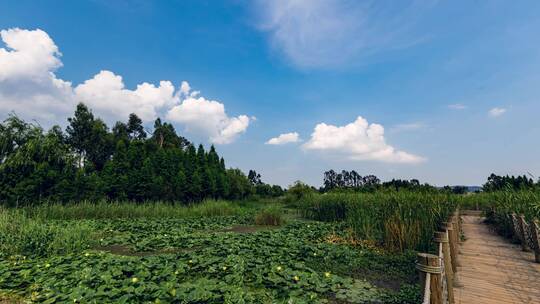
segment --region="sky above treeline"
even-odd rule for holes
[[[375,174],[382,179],[411,178],[437,185],[481,185],[489,174],[529,174],[538,179],[540,172],[540,1],[356,1],[352,0],[212,1],[193,0],[179,1],[17,1],[0,2],[0,120],[14,113],[25,119],[34,120],[46,128],[56,124],[65,126],[77,103],[84,102],[111,127],[117,120],[126,121],[129,113],[136,113],[150,130],[156,117],[172,122],[179,133],[196,143],[214,144],[229,166],[259,172],[265,182],[286,186],[298,179],[318,187],[326,170],[355,170],[361,175]]]

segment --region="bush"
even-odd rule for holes
[[[284,221],[283,217],[279,208],[275,207],[270,207],[261,211],[255,215],[255,224],[260,225],[277,226],[281,226],[284,222]]]
[[[316,190],[308,185],[300,181],[296,181],[293,185],[289,186],[289,187],[286,193],[286,202],[295,204],[302,199],[315,193],[316,193]]]
[[[88,222],[75,221],[61,224],[53,222],[47,222],[41,219],[29,218],[21,212],[16,210],[10,211],[3,209],[0,215],[0,256],[13,255],[36,256],[48,256],[56,254],[65,254],[87,249],[92,245],[92,238],[93,230],[91,226]]]

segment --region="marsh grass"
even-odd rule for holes
[[[256,214],[254,220],[255,224],[259,225],[276,226],[282,226],[285,221],[282,212],[280,208],[276,206],[273,206],[263,209]]]
[[[90,247],[95,243],[93,240],[94,231],[91,224],[86,221],[74,221],[66,222],[48,221],[38,218],[30,218],[25,215],[23,211],[0,209],[0,255],[47,256],[55,254],[64,254],[82,250]]]
[[[116,203],[106,202],[84,202],[66,205],[58,204],[52,204],[14,209],[6,208],[0,208],[0,256],[13,255],[36,256],[46,256],[76,252],[92,247],[97,244],[98,234],[94,220],[128,218],[191,218],[242,215],[253,211],[249,207],[237,205],[233,202],[218,200],[207,200],[199,204],[190,206],[174,205],[159,202],[153,203],[136,204],[127,202]]]
[[[190,205],[183,205],[160,202],[151,202],[138,204],[130,202],[109,202],[105,201],[95,202],[91,202],[85,201],[73,204],[48,204],[32,207],[22,208],[28,216],[34,218],[65,220],[86,219],[103,219],[126,218],[178,218],[233,215],[240,215],[248,211],[249,208],[241,206],[232,202],[223,200],[206,200],[201,203]]]
[[[404,251],[408,249],[425,250],[430,249],[433,233],[441,222],[447,219],[450,214],[457,206],[457,202],[452,195],[431,192],[383,191],[372,193],[331,193],[319,195],[311,195],[307,197],[299,204],[304,216],[311,219],[326,221],[345,221],[355,234],[358,239],[375,241],[386,248],[393,251]]]
[[[513,224],[510,216],[512,213],[523,214],[527,220],[531,220],[535,218],[540,220],[540,191],[536,190],[527,190],[517,191],[510,190],[506,191],[502,191],[483,193],[472,196],[462,197],[463,205],[469,205],[477,202],[482,208],[488,223],[492,224],[499,234],[508,237],[513,237]]]

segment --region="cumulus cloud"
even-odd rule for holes
[[[59,56],[61,55],[58,48],[50,37],[44,31],[40,30],[31,31],[17,28],[5,30],[0,31],[0,36],[7,48],[0,48],[0,82],[7,79],[28,78],[26,77],[36,78],[40,78],[62,66]]]
[[[294,143],[299,141],[299,134],[296,132],[289,132],[291,133],[286,133],[282,134],[277,137],[272,138],[267,141],[266,144],[273,145],[281,145],[289,143]]]
[[[77,102],[84,102],[99,116],[113,120],[125,120],[130,113],[135,113],[145,122],[153,120],[160,114],[165,114],[171,119],[184,125],[188,130],[203,131],[212,143],[230,143],[240,134],[246,131],[250,121],[249,117],[245,115],[234,117],[227,116],[224,105],[218,101],[208,100],[200,96],[200,91],[193,91],[186,80],[176,89],[171,81],[160,81],[158,85],[144,82],[136,86],[135,90],[127,89],[121,76],[104,69],[91,78],[76,86],[70,82],[58,78],[55,73],[58,68],[62,67],[61,56],[59,49],[47,33],[39,29],[29,30],[15,28],[0,31],[0,36],[6,47],[0,49],[0,112],[5,113],[14,112],[25,118],[43,120],[50,124],[55,123],[71,114]]]
[[[448,108],[454,110],[463,110],[467,108],[467,106],[463,104],[457,103],[456,104],[452,104],[448,105]]]
[[[17,113],[28,114],[31,118],[46,119],[55,119],[58,114],[67,114],[73,107],[72,99],[73,95],[71,83],[57,78],[53,72],[63,65],[60,59],[61,54],[52,39],[42,30],[31,31],[17,28],[0,31],[0,36],[6,47],[0,49],[0,112],[6,113],[13,111]]]
[[[373,123],[369,124],[367,120],[359,116],[355,121],[344,126],[335,126],[324,123],[320,123],[316,125],[309,141],[304,144],[303,148],[307,150],[314,150],[342,155],[351,160],[370,160],[393,163],[418,163],[424,161],[424,158],[410,153],[398,150],[386,143],[384,136],[384,129],[382,125]]]
[[[166,118],[173,121],[181,123],[187,126],[188,130],[197,133],[202,133],[209,136],[211,142],[219,144],[226,144],[231,142],[240,134],[245,132],[249,126],[250,118],[244,114],[237,117],[230,117],[226,114],[224,105],[217,101],[211,100],[198,96],[198,92],[190,92],[190,88],[188,82],[183,82],[180,96],[180,103],[171,108],[167,113]]]
[[[335,66],[356,61],[359,56],[371,54],[378,50],[404,47],[415,43],[421,39],[412,37],[409,30],[416,21],[419,14],[426,5],[425,1],[415,1],[409,4],[402,5],[390,4],[379,1],[321,0],[285,0],[281,1],[265,0],[254,1],[255,9],[259,22],[258,27],[269,34],[271,44],[278,49],[294,64],[300,67],[324,67]]]
[[[78,102],[83,102],[96,111],[106,113],[111,113],[120,118],[125,118],[131,113],[136,113],[144,121],[152,120],[156,118],[158,109],[167,106],[172,106],[177,100],[173,84],[169,81],[161,81],[157,87],[153,84],[145,83],[139,84],[135,90],[126,89],[121,76],[117,75],[110,71],[101,71],[92,78],[77,86],[74,90],[76,98]]]
[[[495,118],[500,116],[504,114],[507,110],[508,109],[498,107],[494,107],[496,108],[493,108],[488,111],[488,115],[491,117]]]

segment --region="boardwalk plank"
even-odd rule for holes
[[[461,246],[460,260],[462,267],[459,267],[458,276],[465,287],[455,289],[456,303],[458,304],[525,303],[531,304],[540,302],[540,264],[534,263],[534,255],[529,252],[523,252],[520,247],[497,235],[485,224],[480,216],[472,215],[462,216],[464,233],[467,239]]]

